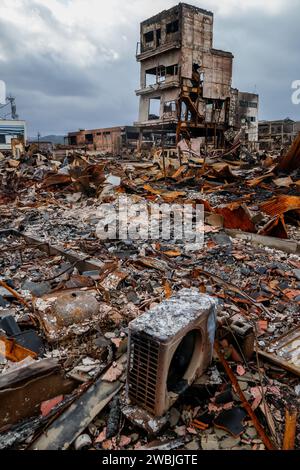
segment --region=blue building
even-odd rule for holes
[[[15,138],[24,139],[25,144],[27,139],[26,123],[25,121],[15,120],[0,120],[0,151],[7,150],[11,150],[11,140]]]

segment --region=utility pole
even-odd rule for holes
[[[12,95],[10,95],[7,97],[7,101],[10,103],[11,107],[11,118],[14,120],[18,120],[19,118],[17,111],[15,99]]]

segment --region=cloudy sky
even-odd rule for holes
[[[93,128],[132,123],[137,118],[138,104],[134,91],[138,86],[139,70],[135,60],[136,44],[139,39],[139,22],[176,4],[176,0],[86,0],[0,0],[0,79],[6,81],[8,91],[16,97],[19,116],[28,121],[29,135],[34,136],[39,131],[43,134],[61,134],[80,128]],[[192,0],[188,2],[215,12],[214,47],[233,52],[235,57],[233,85],[243,91],[258,92],[261,100],[260,119],[284,118],[288,116],[300,120],[300,107],[291,103],[291,82],[300,79],[300,43],[299,24],[300,0]]]

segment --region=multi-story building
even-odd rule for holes
[[[201,137],[207,142],[213,143],[216,147],[224,145],[224,132],[231,127],[240,127],[237,118],[243,113],[238,111],[239,101],[243,101],[243,97],[235,94],[231,87],[232,77],[233,56],[231,52],[214,49],[213,44],[213,30],[214,18],[213,13],[184,3],[160,13],[142,22],[140,32],[140,42],[137,49],[137,60],[141,63],[140,74],[140,88],[135,92],[140,99],[139,110],[139,118],[136,124],[140,129],[141,133],[150,128],[163,134],[174,135],[187,134],[191,137]],[[253,126],[252,113],[246,114]],[[252,133],[249,128],[249,138]],[[257,120],[257,107],[255,116]],[[258,99],[254,101],[258,104]]]
[[[258,127],[258,136],[259,146],[260,150],[275,151],[279,151],[291,145],[294,140],[300,131],[300,121],[296,122],[288,118],[282,120],[266,121],[260,121]]]
[[[254,145],[258,140],[258,95],[240,92],[232,87],[233,53],[215,49],[213,45],[213,34],[214,16],[212,12],[180,2],[177,6],[162,12],[142,22],[140,26],[140,41],[137,46],[137,59],[140,63],[140,86],[136,93],[139,98],[139,117],[135,127],[119,127],[69,133],[68,140],[70,145],[80,145],[92,150],[98,150],[116,154],[130,142],[131,147],[146,148],[153,146],[174,147],[182,135],[196,140],[196,147],[206,146],[223,147],[227,130],[232,129],[238,131],[242,129],[242,143]]]
[[[242,133],[241,138],[242,142],[252,148],[258,147],[258,117],[259,97],[257,94],[244,92],[240,92],[237,90],[237,104],[236,108],[237,112],[237,119],[236,126],[241,128]]]

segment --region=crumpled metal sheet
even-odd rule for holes
[[[256,231],[255,225],[252,221],[247,210],[242,206],[233,204],[225,207],[215,208],[214,212],[224,217],[224,228],[231,229],[238,229],[246,232],[255,233]]]

